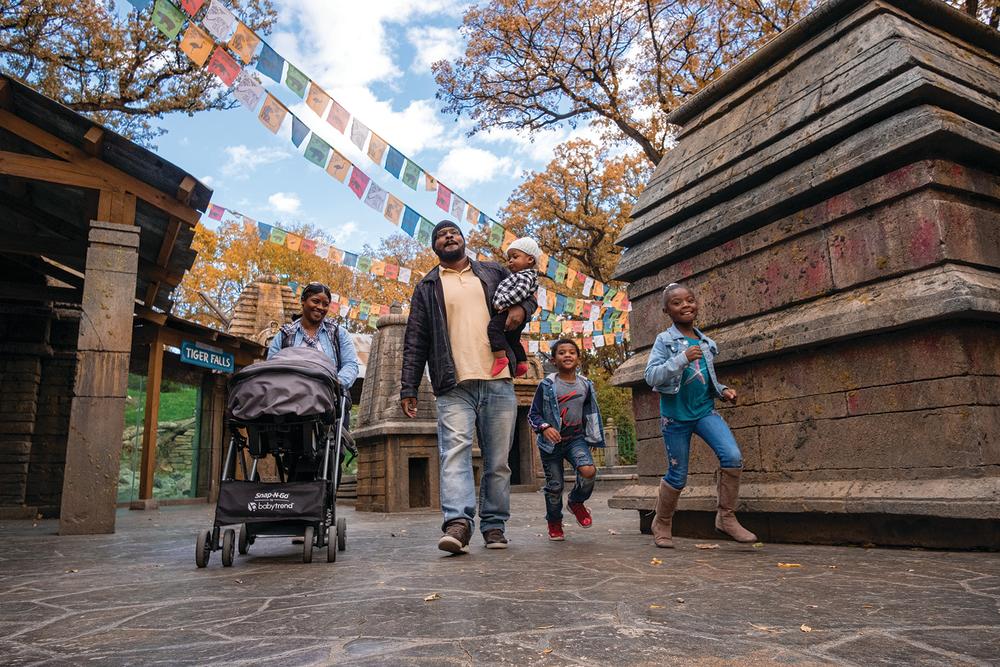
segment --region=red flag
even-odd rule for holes
[[[437,206],[447,212],[450,211],[451,193],[447,187],[440,183],[438,183],[437,199],[436,202]]]
[[[237,62],[232,58],[224,48],[219,47],[215,49],[207,65],[206,69],[214,74],[228,86],[232,86],[241,69]]]
[[[355,165],[352,170],[349,182],[349,187],[359,199],[363,196],[365,190],[370,180],[368,176],[359,170]]]
[[[223,207],[211,204],[208,211],[208,217],[213,220],[219,221],[221,220],[226,209],[223,208]]]

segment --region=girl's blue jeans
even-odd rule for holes
[[[661,417],[661,430],[665,444],[668,463],[668,469],[663,478],[665,482],[675,489],[683,489],[686,484],[688,472],[691,436],[696,433],[708,444],[718,457],[721,468],[742,468],[742,457],[738,445],[729,427],[718,413],[714,411],[707,416],[695,421],[678,421],[668,417]]]
[[[569,503],[582,503],[589,499],[594,489],[595,477],[587,478],[578,473],[581,466],[594,466],[594,461],[588,444],[582,437],[569,442],[561,442],[556,444],[552,453],[541,452],[541,460],[546,480],[544,491],[546,506],[546,520],[555,522],[562,521],[564,477],[563,461],[568,460],[576,472],[576,481],[568,497]]]

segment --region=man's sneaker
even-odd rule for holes
[[[589,528],[592,524],[592,517],[590,511],[585,507],[583,503],[576,503],[570,502],[568,504],[568,508],[574,515],[579,525],[585,528]]]
[[[565,537],[561,521],[548,521],[548,531],[549,539],[553,541],[564,541]]]
[[[471,529],[467,521],[463,519],[456,519],[447,523],[444,529],[444,535],[439,539],[438,548],[444,551],[455,554],[468,552],[468,546],[471,534]]]
[[[498,528],[486,530],[483,534],[485,542],[485,547],[488,549],[506,549],[508,545],[508,542],[502,529]]]

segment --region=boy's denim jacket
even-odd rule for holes
[[[528,415],[530,427],[538,434],[536,443],[541,452],[550,453],[554,452],[555,444],[548,441],[540,431],[541,425],[546,423],[557,430],[561,430],[561,417],[555,390],[555,381],[556,373],[551,373],[541,382],[536,390]],[[596,397],[596,393],[593,383],[585,377],[577,374],[588,386],[588,394],[583,406],[584,440],[592,447],[605,447],[603,424]]]
[[[687,348],[684,335],[674,326],[672,326],[658,335],[650,354],[644,374],[645,380],[656,392],[664,394],[678,394],[683,372],[688,363],[685,352]],[[695,332],[700,340],[700,344],[715,394],[720,397],[727,387],[719,382],[715,372],[713,360],[718,351],[716,343],[695,327]]]

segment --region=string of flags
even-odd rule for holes
[[[439,181],[429,172],[386,141],[326,92],[313,80],[278,53],[219,0],[128,0],[141,12],[153,5],[152,22],[169,39],[180,39],[180,48],[196,65],[204,67],[233,89],[234,98],[257,115],[263,125],[276,134],[290,118],[292,143],[300,148],[305,144],[304,157],[350,189],[358,198],[426,246],[430,246],[433,224],[425,217],[373,181],[371,177],[325,141],[301,119],[264,88],[258,73],[282,85],[302,100],[313,113],[343,134],[376,165],[416,192],[422,176],[425,191],[434,192],[436,206],[453,217],[489,229],[489,245],[504,251],[515,238],[514,234]],[[545,254],[539,263],[539,272],[557,283],[580,289],[585,297],[599,299],[618,311],[632,309],[625,293],[573,269]]]

